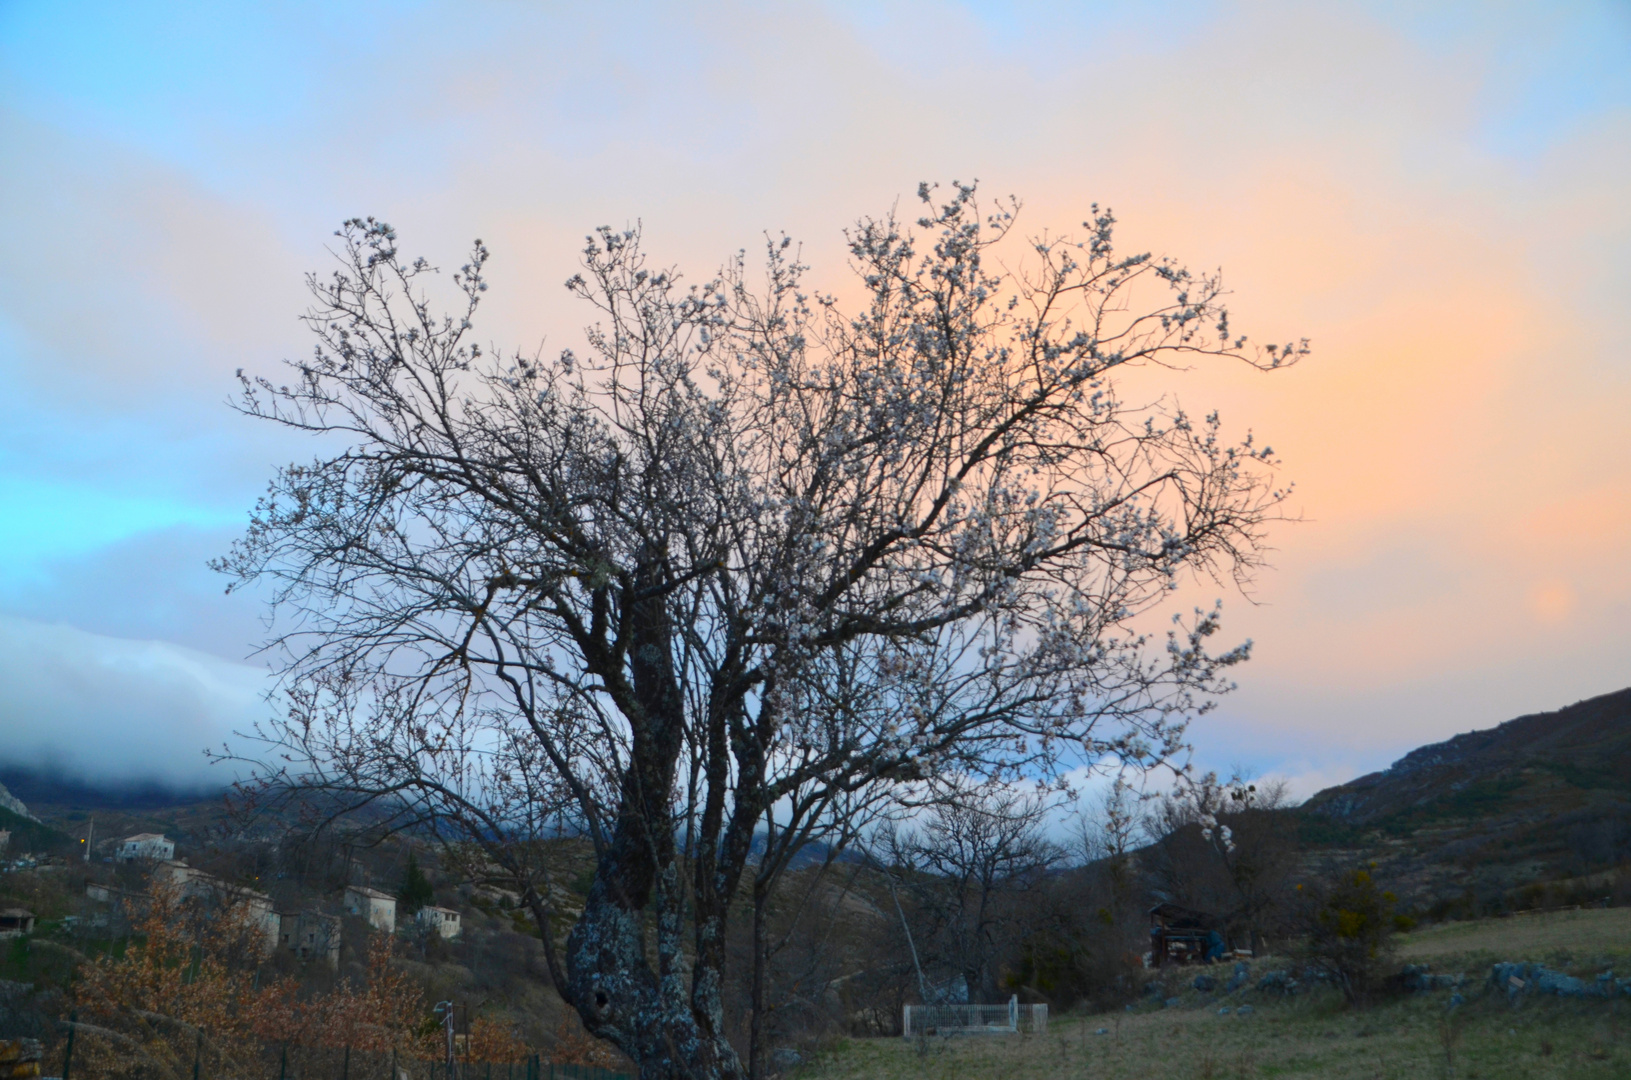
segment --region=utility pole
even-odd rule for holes
[[[94,834],[94,817],[91,817],[88,829],[87,836],[84,842],[85,843],[84,862],[88,864],[91,860],[91,853]]]
[[[897,894],[894,876],[891,869],[883,868],[884,875],[893,901],[900,919],[915,969],[920,990],[920,997],[925,1005],[930,1004],[928,990],[912,935]],[[877,861],[882,869],[881,860]]]
[[[446,1073],[449,1080],[454,1080],[456,1067],[455,1062],[455,1011],[456,1007],[452,1001],[443,1001],[435,1005],[433,1012],[442,1016],[445,1029],[446,1053]]]

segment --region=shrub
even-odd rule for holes
[[[1340,988],[1349,1002],[1362,1004],[1379,984],[1391,954],[1394,935],[1397,931],[1395,895],[1378,887],[1369,868],[1359,868],[1338,877],[1334,885],[1324,889],[1310,885],[1298,885],[1297,892],[1304,897],[1301,912],[1302,929],[1306,936],[1304,949],[1306,962]]]

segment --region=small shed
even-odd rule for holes
[[[1160,967],[1168,964],[1209,963],[1222,958],[1228,949],[1224,920],[1207,913],[1164,902],[1150,909],[1150,967]]]
[[[0,937],[13,937],[34,932],[36,918],[32,912],[21,908],[7,908],[0,911]]]

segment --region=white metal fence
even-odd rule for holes
[[[922,1035],[1046,1033],[1049,1007],[1044,1004],[1020,1004],[1016,995],[1005,1004],[961,1004],[907,1005],[903,1007],[903,1036],[909,1038]]]

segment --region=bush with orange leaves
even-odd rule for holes
[[[377,934],[370,939],[367,982],[360,988],[346,981],[324,994],[300,998],[292,981],[285,979],[271,985],[255,1004],[253,1019],[256,1035],[262,1042],[311,1047],[350,1048],[360,1051],[388,1052],[395,1050],[411,1057],[436,1056],[437,1042],[427,1023],[429,1012],[420,990],[405,973],[389,965],[392,951],[390,938]]]
[[[81,1023],[76,1036],[75,1075],[184,1075],[200,1045],[215,1064],[243,1069],[258,1052],[257,1005],[279,994],[274,988],[257,989],[247,957],[256,956],[253,921],[243,905],[228,905],[210,917],[182,899],[176,887],[155,880],[150,901],[134,926],[138,937],[120,956],[104,956],[81,970],[75,996]]]
[[[473,1063],[506,1065],[523,1063],[531,1054],[531,1050],[515,1033],[514,1029],[485,1016],[478,1016],[471,1021],[467,1038],[467,1060]]]
[[[136,925],[138,940],[121,955],[101,958],[83,969],[74,996],[79,1015],[74,1068],[75,1079],[102,1080],[130,1077],[187,1077],[197,1053],[209,1074],[250,1076],[262,1071],[264,1046],[348,1049],[360,1052],[397,1053],[408,1059],[438,1059],[444,1050],[421,991],[405,973],[391,965],[392,941],[383,934],[370,939],[367,981],[361,988],[347,981],[325,993],[304,996],[292,978],[262,983],[254,976],[265,940],[246,906],[226,901],[207,913],[168,884],[154,881],[152,899]],[[464,1050],[470,1061],[501,1064],[524,1061],[529,1050],[511,1031],[483,1016],[471,1025]]]
[[[564,1014],[554,1034],[554,1044],[549,1053],[549,1060],[552,1064],[590,1066],[606,1069],[618,1069],[625,1061],[606,1043],[588,1034],[575,1011],[568,1009]]]

